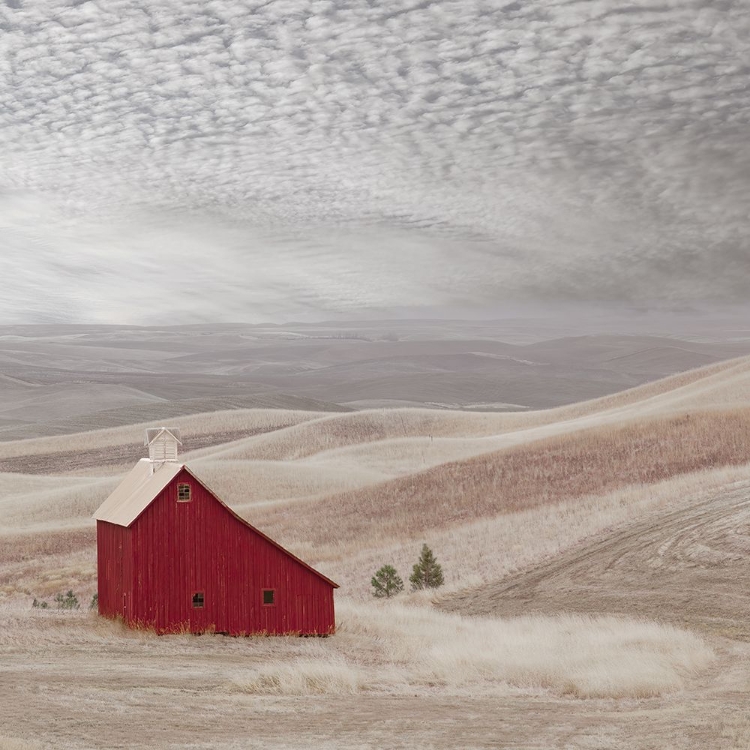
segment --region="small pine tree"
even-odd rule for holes
[[[437,562],[433,553],[427,545],[423,544],[418,563],[413,566],[413,572],[409,579],[413,591],[429,588],[436,588],[443,585],[444,581],[441,567]]]
[[[98,610],[98,593],[94,593],[89,607],[90,610]]]
[[[397,594],[403,590],[404,586],[403,581],[393,566],[389,565],[383,565],[370,580],[374,590],[372,595],[378,598],[389,598]]]

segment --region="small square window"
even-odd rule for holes
[[[178,502],[187,502],[191,501],[191,486],[188,484],[178,484],[178,493],[177,498]]]
[[[266,606],[275,605],[275,590],[269,589],[263,589],[263,604]]]
[[[193,608],[204,608],[204,592],[199,592],[193,595],[192,600]]]

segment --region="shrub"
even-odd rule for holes
[[[409,579],[413,590],[417,590],[429,588],[436,588],[443,585],[444,581],[441,567],[436,561],[433,553],[427,545],[423,544],[418,563],[414,565],[412,574]]]
[[[32,607],[35,608],[47,609],[48,608],[48,604],[47,602],[43,600],[41,601],[36,598],[35,597],[32,603]]]
[[[389,598],[397,594],[403,590],[404,586],[403,581],[395,569],[392,565],[383,565],[370,580],[374,590],[372,595],[378,598]]]
[[[55,599],[58,609],[67,609],[72,610],[81,608],[77,598],[71,589],[70,589],[64,597],[60,592],[56,595]]]
[[[91,610],[98,610],[98,593],[95,593],[92,597],[92,599],[89,608]]]

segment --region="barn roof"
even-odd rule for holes
[[[127,527],[131,525],[157,496],[182,469],[183,465],[176,462],[167,462],[156,464],[143,457],[94,514],[94,519]]]
[[[227,505],[185,465],[175,462],[160,462],[156,464],[149,459],[142,458],[92,516],[98,521],[103,521],[128,528],[183,469],[187,472],[209,492],[224,508],[244,525],[335,588],[339,585],[296,556],[277,542],[252,525],[236,513]]]

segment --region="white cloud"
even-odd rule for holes
[[[0,9],[0,271],[4,284],[0,313],[8,320],[41,319],[143,321],[149,298],[168,299],[174,284],[193,285],[193,300],[164,307],[182,319],[254,319],[369,307],[485,303],[516,297],[638,298],[744,297],[750,278],[746,195],[750,180],[750,150],[746,144],[750,103],[745,65],[750,18],[739,0],[715,7],[699,0],[622,5],[613,1],[494,3],[483,0],[394,1],[382,5],[357,2],[186,0],[153,4],[132,0],[75,2],[19,0]]]

